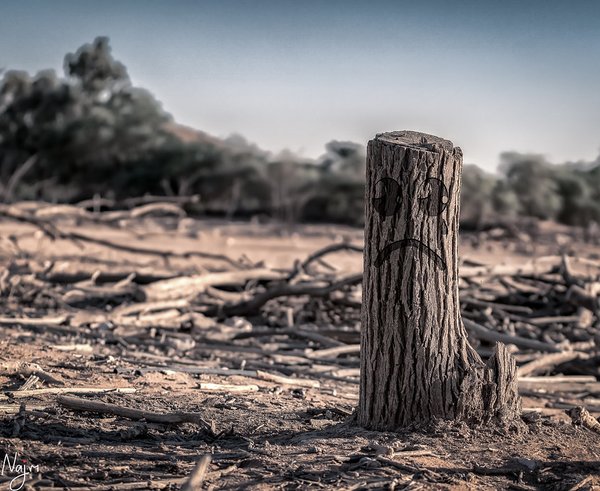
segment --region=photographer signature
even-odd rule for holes
[[[10,454],[5,454],[0,471],[0,476],[12,477],[9,483],[9,491],[19,491],[24,487],[27,479],[30,478],[33,472],[39,472],[39,465],[28,464],[26,459],[19,458],[19,454],[15,452],[11,459]]]

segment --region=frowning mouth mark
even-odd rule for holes
[[[402,239],[391,243],[386,246],[381,250],[380,250],[374,263],[376,267],[380,267],[384,261],[389,259],[390,255],[395,251],[399,249],[413,247],[419,250],[419,252],[429,257],[440,268],[445,271],[447,267],[446,263],[442,257],[429,247],[427,245],[416,239]]]

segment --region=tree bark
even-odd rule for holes
[[[467,334],[461,319],[458,289],[458,240],[459,196],[463,152],[449,141],[434,136],[413,132],[403,131],[377,135],[368,145],[362,318],[360,398],[356,416],[360,425],[375,430],[394,430],[416,423],[430,422],[438,419],[467,421],[473,423],[492,422],[509,423],[520,414],[515,362],[502,344],[498,343],[494,354],[485,364],[468,342]]]

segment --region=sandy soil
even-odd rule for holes
[[[33,381],[31,395],[14,394],[28,379],[28,375],[4,373],[0,380],[5,396],[0,402],[0,459],[6,455],[0,489],[8,489],[17,472],[10,469],[14,457],[25,466],[35,466],[23,483],[33,489],[180,489],[201,456],[210,455],[212,460],[203,484],[204,489],[554,489],[559,490],[600,489],[600,434],[572,425],[562,409],[543,408],[539,398],[524,397],[524,422],[516,429],[478,428],[445,424],[398,433],[373,433],[353,426],[351,415],[358,395],[356,379],[350,376],[318,377],[318,363],[310,367],[310,379],[319,381],[319,387],[305,388],[246,376],[199,373],[208,368],[275,370],[286,362],[275,354],[286,348],[292,357],[305,348],[292,336],[268,338],[231,338],[227,349],[211,344],[201,326],[173,328],[162,326],[117,336],[113,326],[97,322],[78,332],[67,324],[0,326],[0,363],[24,361],[37,364],[55,382]],[[304,226],[291,233],[274,226],[204,222],[181,224],[147,221],[128,224],[122,229],[64,224],[64,228],[115,242],[148,248],[219,253],[235,258],[246,256],[254,263],[262,261],[271,268],[287,268],[316,249],[342,239],[361,244],[361,231],[345,227]],[[218,262],[199,258],[162,259],[90,245],[79,247],[71,241],[50,241],[28,226],[0,223],[2,264],[23,260],[42,270],[51,260],[65,271],[125,271],[133,266],[139,271],[199,271],[224,266]],[[77,411],[60,402],[60,394],[39,392],[43,389],[107,389],[97,394],[76,393],[69,396],[162,414],[193,413],[200,418],[195,422],[159,423],[132,419],[108,413]],[[526,262],[534,251],[538,256],[558,252],[557,242],[521,246],[498,241],[479,245],[466,234],[461,244],[461,256],[475,262]],[[17,304],[4,299],[2,316],[51,316],[64,311],[49,302],[46,311],[39,311],[39,297],[28,303],[22,297]],[[343,251],[326,259],[329,266],[343,272],[361,271],[361,255]],[[251,330],[247,320],[238,318],[205,328],[216,333]],[[577,252],[593,258],[599,248],[580,244]],[[356,320],[347,320],[349,336],[356,340]],[[106,313],[111,308],[94,306],[87,314]],[[235,386],[212,391],[210,384]],[[130,393],[115,392],[116,387],[136,389]],[[19,490],[19,479],[11,487]]]

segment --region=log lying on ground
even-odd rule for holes
[[[461,278],[480,278],[498,276],[517,276],[536,275],[554,272],[558,266],[551,264],[539,264],[535,262],[531,262],[521,265],[496,265],[486,266],[464,267],[460,268],[459,274]]]
[[[542,351],[558,352],[562,351],[560,347],[547,343],[499,332],[487,328],[467,318],[463,318],[464,325],[474,336],[482,340],[493,342],[500,342],[508,344],[513,344],[520,347]]]
[[[192,298],[205,291],[208,286],[219,286],[232,285],[243,286],[248,280],[281,280],[285,278],[285,274],[265,268],[257,268],[238,271],[230,271],[175,278],[167,280],[156,282],[145,287],[144,290],[147,300],[152,302],[161,301],[167,301],[186,298]]]
[[[203,420],[200,414],[196,413],[179,412],[161,413],[124,407],[114,404],[68,396],[60,396],[56,399],[60,405],[72,410],[111,414],[122,417],[135,420],[145,420],[149,422],[158,423],[174,424],[181,423],[191,423],[203,426],[208,427],[207,423]]]
[[[571,351],[569,352],[563,352],[544,355],[530,362],[519,367],[518,372],[519,376],[522,377],[534,374],[553,368],[558,365],[572,360],[584,358],[586,355],[579,352]]]

